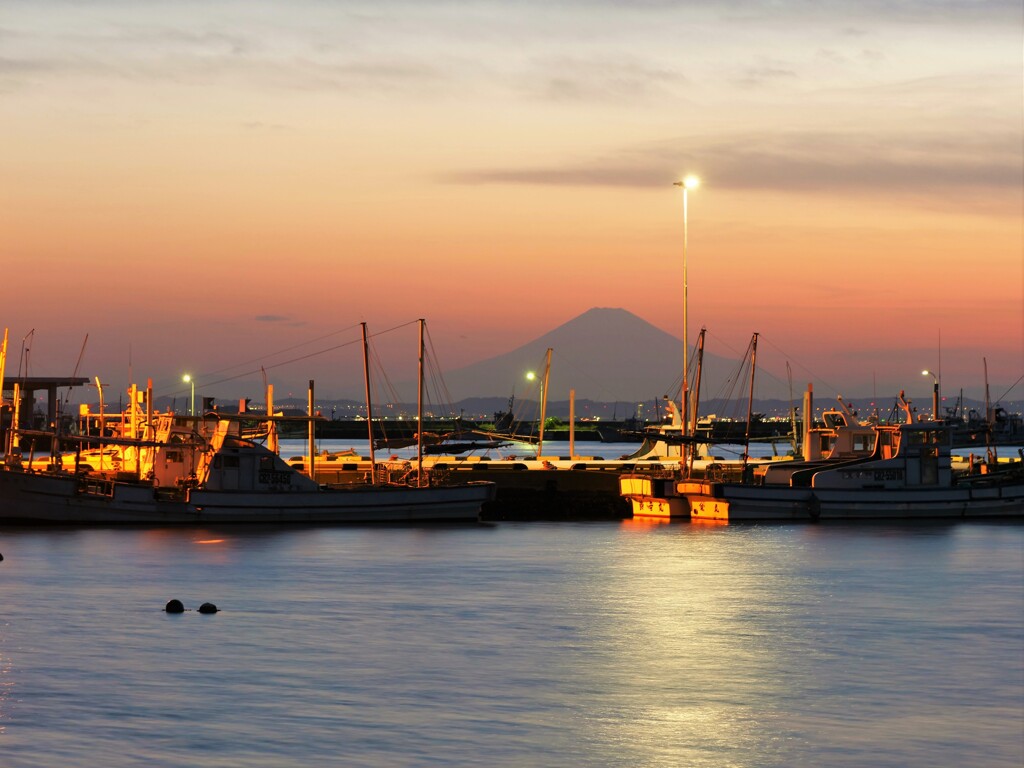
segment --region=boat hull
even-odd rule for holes
[[[677,493],[685,501],[692,519],[740,521],[801,521],[869,519],[1002,518],[1024,516],[1024,482],[1002,485],[931,488],[862,490],[852,493],[839,489],[828,489],[752,486],[736,484],[679,482]]]
[[[6,471],[0,474],[0,521],[15,522],[162,524],[233,523],[355,523],[445,521],[476,521],[484,503],[494,498],[494,485],[487,483],[425,487],[391,486],[271,492],[193,490],[181,492],[141,484],[83,479],[68,475]]]

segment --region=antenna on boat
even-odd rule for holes
[[[546,413],[546,408],[548,392],[549,377],[551,364],[552,348],[548,348],[546,352],[544,375],[542,381],[540,411],[540,422],[538,436],[538,442],[537,457],[540,458],[542,451]]]
[[[697,365],[692,410],[692,420],[686,432],[688,436],[695,437],[700,400],[700,396],[706,328],[702,327],[698,336],[697,351]],[[693,465],[697,449],[695,444],[683,447],[689,452],[688,469],[688,475],[692,475]],[[686,419],[690,419],[691,415],[687,414]]]
[[[424,333],[425,319],[420,318],[419,322],[418,372],[417,415],[417,487],[421,487],[423,468],[422,464],[423,448],[423,404],[424,382]]]
[[[2,413],[4,402],[3,391],[5,380],[5,372],[7,351],[8,339],[8,328],[4,329],[2,346],[0,346],[0,413]],[[13,407],[12,409],[12,420],[6,438],[4,448],[5,456],[9,455],[8,448],[14,427],[13,414]]]
[[[361,322],[362,335],[364,378],[366,409],[371,471],[371,485],[377,485],[376,474],[373,427],[372,405],[369,372],[369,356],[367,330],[367,323]]]
[[[7,353],[8,335],[8,329],[5,327],[3,337],[2,346],[0,346],[0,409],[2,409],[4,403],[3,392],[5,377],[6,357]]]
[[[26,345],[27,342],[34,337],[34,333],[35,329],[33,328],[30,332],[23,337],[21,353],[19,360],[19,377],[28,376],[28,366],[31,344]]]
[[[751,347],[751,362],[750,381],[744,450],[743,459],[743,469],[746,470],[748,459],[749,461],[749,449],[754,389],[756,366],[756,360],[757,342],[759,334],[755,332],[753,335]]]

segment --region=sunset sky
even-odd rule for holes
[[[5,0],[0,11],[0,252],[4,266],[0,326],[10,327],[13,371],[25,336],[31,331],[31,375],[70,375],[89,333],[79,372],[121,386],[150,377],[164,395],[180,389],[183,371],[207,381],[354,340],[360,320],[380,331],[424,316],[442,364],[452,369],[514,349],[593,307],[623,307],[674,335],[682,336],[682,199],[672,182],[689,172],[704,179],[689,205],[689,324],[692,337],[705,324],[723,356],[745,348],[751,332],[761,333],[779,371],[787,359],[855,393],[883,384],[926,395],[922,368],[941,368],[944,390],[980,393],[985,357],[995,397],[1024,375],[1024,18],[1020,0],[849,0],[565,2],[421,1],[170,2]],[[283,389],[315,379],[323,396],[361,396],[344,370],[361,366],[358,348],[350,346],[272,371]],[[400,337],[414,370],[415,331]]]

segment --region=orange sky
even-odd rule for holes
[[[10,326],[14,356],[32,328],[30,374],[70,374],[86,333],[91,334],[79,373],[127,385],[129,349],[135,379],[152,376],[163,392],[179,388],[181,371],[211,380],[213,373],[366,321],[378,330],[425,316],[443,364],[452,368],[507,351],[596,306],[621,307],[681,336],[682,209],[674,180],[691,171],[705,182],[690,198],[689,329],[707,325],[718,355],[741,351],[754,331],[793,366],[853,392],[868,393],[877,382],[927,393],[920,369],[941,367],[945,390],[980,392],[983,357],[997,396],[1024,375],[1024,138],[1021,59],[1022,11],[1019,2],[779,2],[550,3],[320,2],[7,2],[0,24],[0,243],[5,270],[2,326]],[[360,396],[335,369],[360,365],[347,353],[275,371],[285,389],[315,377],[323,395]]]

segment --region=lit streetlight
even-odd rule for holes
[[[542,406],[544,402],[544,383],[541,379],[539,386],[540,393],[539,395]],[[531,382],[535,381],[537,379],[537,375],[534,371],[529,371],[526,375],[526,379]]]
[[[684,342],[682,400],[683,430],[684,436],[689,434],[690,415],[689,410],[688,363],[689,338],[688,333],[688,283],[687,268],[688,246],[688,192],[699,187],[700,179],[693,175],[688,175],[681,181],[674,182],[674,186],[681,187],[683,191],[683,216],[684,230],[683,267],[683,338]]]
[[[183,382],[189,384],[191,392],[190,400],[189,415],[193,417],[194,413],[195,389],[195,384],[193,378],[188,374],[183,375]]]
[[[540,457],[543,444],[545,413],[546,403],[544,397],[544,380],[539,381],[540,399],[540,417],[538,429],[538,443],[537,456]],[[526,375],[527,381],[533,382],[538,378],[534,371],[529,371]]]
[[[934,373],[927,369],[922,371],[922,375],[930,375],[933,379],[933,420],[938,421],[939,419],[939,392],[940,386],[938,376]]]

